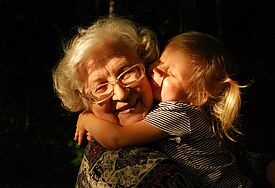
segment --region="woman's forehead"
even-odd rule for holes
[[[94,81],[102,78],[103,79],[110,75],[115,75],[119,74],[119,71],[125,67],[128,67],[139,62],[139,58],[133,49],[129,48],[129,46],[123,42],[113,41],[106,41],[92,50],[89,56],[83,64],[78,67],[82,70],[80,72],[82,78],[86,80],[88,79],[89,84]]]
[[[90,58],[96,59],[103,58],[103,59],[106,58],[108,59],[115,56],[124,56],[128,58],[132,57],[133,56],[137,56],[137,55],[134,49],[131,48],[130,45],[125,43],[126,42],[120,41],[110,40],[106,40],[106,41],[99,45],[95,48],[92,50]]]

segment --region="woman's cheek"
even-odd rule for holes
[[[103,120],[109,121],[114,123],[118,123],[119,122],[117,117],[115,113],[113,112],[111,108],[111,104],[109,103],[108,103],[101,105],[95,104],[91,105],[92,111],[96,117],[97,117],[101,119],[105,119]]]
[[[141,94],[143,99],[146,106],[152,106],[153,100],[153,94],[151,86],[148,80],[146,78],[142,83],[142,85],[140,93]]]

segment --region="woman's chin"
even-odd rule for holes
[[[121,125],[129,125],[136,122],[143,120],[148,112],[148,110],[143,108],[142,109],[140,108],[132,108],[128,109],[122,112],[118,113],[118,118]]]

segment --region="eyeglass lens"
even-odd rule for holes
[[[95,103],[101,102],[107,99],[113,95],[114,83],[115,85],[118,81],[120,85],[124,87],[129,87],[133,84],[138,82],[143,77],[145,72],[144,68],[142,64],[137,64],[131,67],[127,70],[123,72],[118,76],[117,77],[115,81],[97,85],[96,87],[92,87],[95,89],[92,89],[88,92],[89,98],[93,102],[97,102]]]

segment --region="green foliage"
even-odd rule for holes
[[[78,167],[81,163],[86,144],[79,145],[74,141],[70,141],[72,140],[68,141],[68,148],[72,149],[72,150],[74,154],[74,158],[70,161],[70,165],[71,163],[74,167]]]

